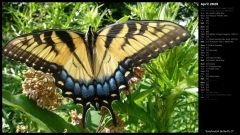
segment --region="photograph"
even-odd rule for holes
[[[199,133],[199,128],[199,2],[123,2],[113,3],[91,2],[2,2],[2,133],[9,133]]]

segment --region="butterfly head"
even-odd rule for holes
[[[89,56],[91,60],[91,63],[93,63],[93,59],[94,55],[93,57],[94,53],[95,43],[96,33],[94,31],[92,26],[89,26],[87,33],[86,31],[85,39],[87,42],[86,46],[87,45],[88,52],[87,50]]]
[[[88,46],[93,46],[94,45],[95,37],[96,34],[94,32],[94,28],[91,26],[89,26],[88,31],[87,31],[85,36]]]

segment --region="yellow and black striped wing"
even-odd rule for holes
[[[167,21],[126,21],[128,22],[108,26],[100,30],[96,33],[92,33],[91,27],[90,27],[85,39],[83,34],[78,32],[63,30],[49,30],[23,35],[11,40],[3,49],[3,54],[13,59],[18,60],[37,70],[52,73],[55,79],[57,86],[63,90],[63,95],[65,96],[72,97],[75,102],[83,105],[83,125],[85,122],[86,113],[91,104],[97,108],[104,106],[108,108],[113,118],[113,123],[116,125],[115,115],[111,106],[111,102],[119,98],[119,91],[128,88],[128,82],[132,75],[132,68],[148,61],[167,49],[175,46],[188,39],[189,35],[188,31],[180,25]]]
[[[158,56],[158,54],[166,50],[175,46],[188,39],[190,34],[186,29],[179,25],[169,21],[128,21],[123,23],[111,25],[102,29],[98,32],[99,34],[96,40],[96,46],[100,48],[103,47],[108,51],[109,57],[104,57],[106,59],[113,58],[116,62],[129,67],[139,66],[141,64],[149,61],[149,60]]]
[[[93,75],[89,61],[86,45],[84,39],[84,35],[83,34],[71,31],[59,30],[48,30],[46,31],[42,31],[37,33],[33,33],[20,36],[14,39],[7,43],[7,44],[3,49],[3,54],[15,60],[18,60],[37,70],[41,70],[41,71],[53,73],[56,80],[57,85],[65,91],[65,92],[70,91],[74,88],[70,88],[74,81],[77,81],[87,83],[91,81],[93,77]]]

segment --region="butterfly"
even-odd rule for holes
[[[133,75],[133,68],[148,62],[152,59],[157,57],[160,53],[185,41],[189,38],[190,34],[185,28],[173,22],[161,20],[151,21],[146,20],[138,21],[132,21],[134,20],[116,24],[112,24],[94,32],[92,27],[90,26],[86,34],[70,30],[48,30],[22,35],[11,40],[7,44],[3,49],[3,54],[13,59],[24,63],[28,66],[41,71],[51,73],[55,80],[55,83],[62,91],[63,96],[72,98],[75,103],[81,104],[83,108],[82,119],[83,126],[85,127],[85,120],[86,114],[91,105],[98,109],[105,106],[109,111],[112,117],[113,124],[116,125],[117,123],[112,106],[112,101],[120,99],[120,91],[129,88],[128,82]]]

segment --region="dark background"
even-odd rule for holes
[[[220,93],[227,93],[232,96],[217,96],[212,100],[200,99],[200,109],[199,107],[200,113],[200,129],[199,127],[201,133],[205,133],[212,130],[218,132],[217,134],[223,133],[225,131],[228,133],[239,134],[239,127],[237,127],[239,120],[239,106],[236,100],[239,96],[237,92],[239,91],[239,78],[240,74],[239,69],[239,40],[231,44],[223,45],[222,49],[218,51],[217,56],[221,56],[224,60],[221,71],[218,72],[221,77],[216,81],[210,80],[211,87],[210,85],[210,91],[216,91]],[[238,18],[239,14],[239,4],[236,2],[226,1],[224,2],[218,2],[220,7],[234,7],[234,12],[230,13],[228,18],[210,18],[209,28],[211,33],[217,32],[220,33],[239,33],[239,25],[240,23]],[[212,134],[214,133],[209,133]]]

